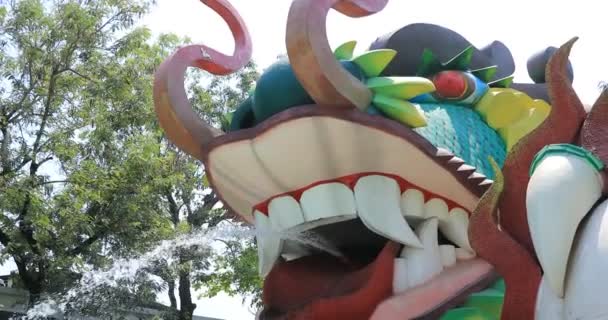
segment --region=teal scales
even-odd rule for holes
[[[413,129],[435,146],[449,150],[456,156],[463,159],[467,164],[476,167],[478,172],[484,174],[490,179],[494,179],[494,174],[487,156],[492,156],[497,163],[502,166],[506,157],[506,147],[504,142],[497,132],[486,124],[479,114],[467,106],[463,106],[443,103],[419,103],[427,122],[426,126]]]

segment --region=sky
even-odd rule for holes
[[[605,11],[601,1],[584,1],[542,0],[480,1],[444,1],[432,0],[418,1],[392,0],[383,11],[373,16],[353,19],[332,11],[328,17],[327,26],[329,43],[334,48],[346,41],[358,40],[358,52],[364,50],[378,37],[412,23],[422,22],[442,25],[460,33],[477,47],[482,47],[498,39],[510,48],[516,63],[515,82],[531,82],[527,75],[526,62],[531,55],[549,46],[559,46],[576,35],[580,38],[571,53],[571,59],[574,69],[574,87],[585,104],[592,104],[599,94],[598,83],[608,79],[608,60],[604,58],[608,52],[608,41],[601,23],[604,19]],[[142,22],[156,34],[165,33],[175,33],[229,54],[234,48],[233,40],[226,25],[216,14],[196,0],[157,0],[157,4]],[[247,25],[253,41],[253,58],[262,70],[276,60],[277,56],[285,53],[285,30],[290,0],[231,0],[232,5],[237,8]],[[248,320],[254,318],[247,308],[242,306],[240,297],[232,298],[223,295],[217,298],[198,300],[196,314],[231,320]]]

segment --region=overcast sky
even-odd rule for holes
[[[348,18],[334,12],[329,14],[327,26],[330,43],[333,48],[346,41],[355,40],[359,41],[358,51],[364,50],[377,37],[400,28],[410,23],[421,22],[439,24],[457,31],[479,48],[495,40],[500,40],[509,47],[516,61],[515,82],[530,82],[525,66],[529,56],[548,46],[559,46],[574,36],[580,37],[571,54],[575,77],[574,86],[584,103],[592,104],[599,94],[598,83],[603,80],[608,80],[608,43],[604,25],[605,13],[603,1],[581,1],[515,0],[500,2],[490,1],[423,1],[391,0],[385,10],[373,16],[357,19]],[[225,53],[232,53],[233,42],[228,29],[220,18],[196,0],[157,0],[157,5],[143,21],[154,33],[175,33],[181,36],[187,36],[197,43],[203,43]],[[246,22],[253,39],[253,58],[261,68],[268,66],[279,55],[285,53],[285,29],[290,0],[231,0],[232,4],[237,8]],[[199,301],[196,314],[218,317],[231,320],[252,319],[252,315],[240,303],[240,298],[233,299],[224,296],[215,299]]]

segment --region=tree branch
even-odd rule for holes
[[[115,15],[111,17],[98,28],[97,27],[96,33],[101,31],[108,25],[112,22],[122,14],[124,13],[122,9],[115,14]]]
[[[203,209],[208,211],[212,209],[220,200],[219,199],[216,195],[215,192],[212,191],[212,192],[208,194],[203,197]]]
[[[36,138],[32,150],[32,158],[35,159],[39,148],[42,136],[44,133],[48,119],[50,115],[50,111],[53,99],[55,92],[56,76],[58,73],[55,69],[51,75],[49,87],[47,91],[47,97],[44,108],[43,116],[37,133],[36,134]]]
[[[174,226],[177,226],[179,223],[179,207],[173,196],[171,192],[171,190],[165,190],[165,195],[169,203],[169,212],[171,216]]]
[[[2,173],[6,172],[11,171],[11,167],[10,162],[9,155],[10,135],[7,127],[3,126],[5,127],[0,128],[0,132],[2,133],[3,138],[2,143],[0,146],[0,164],[2,168]]]
[[[22,161],[18,166],[7,171],[4,171],[0,172],[0,176],[4,176],[10,173],[19,171],[20,170],[32,160],[29,156],[26,155]]]
[[[54,157],[50,156],[49,156],[38,163],[38,167],[39,167],[43,164],[49,161],[54,159]]]
[[[11,241],[10,237],[4,232],[4,231],[0,230],[0,242],[4,247],[8,247],[8,246]]]
[[[87,249],[93,244],[104,236],[106,235],[109,230],[109,228],[104,228],[88,238],[73,249],[68,253],[71,255],[77,255],[81,253]]]
[[[31,196],[28,191],[24,203],[17,219],[18,223],[18,228],[28,244],[34,254],[39,255],[40,252],[37,246],[37,242],[34,238],[33,234],[33,230],[31,222],[24,220],[27,214],[31,205]]]
[[[175,294],[175,280],[173,279],[167,279],[166,281],[168,285],[168,294],[171,308],[176,309],[177,309],[177,302]]]
[[[42,182],[35,185],[36,186],[41,186],[50,184],[59,183],[69,183],[72,181],[65,179],[67,180],[54,180]]]
[[[67,71],[69,71],[75,74],[80,77],[85,79],[91,82],[97,83],[98,81],[91,78],[87,76],[82,74],[75,70],[71,68],[67,68]]]

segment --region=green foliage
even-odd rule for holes
[[[33,303],[43,293],[62,292],[80,278],[80,269],[108,267],[115,259],[138,255],[164,239],[169,239],[196,229],[211,228],[226,219],[225,210],[217,207],[219,200],[209,187],[201,164],[178,150],[164,138],[153,109],[152,92],[153,74],[160,63],[187,40],[173,35],[162,35],[155,39],[145,27],[134,28],[135,21],[148,11],[151,0],[48,1],[20,0],[0,8],[0,211],[0,262],[12,257],[18,267],[19,284],[30,291]],[[201,117],[219,127],[228,125],[228,115],[251,89],[258,76],[254,64],[228,77],[210,77],[204,72],[190,72],[188,88],[192,102]],[[155,302],[156,292],[162,289],[176,289],[175,282],[185,286],[205,284],[197,275],[211,266],[214,255],[206,251],[193,249],[178,252],[172,262],[160,261],[146,272],[161,276],[167,286],[158,287],[143,278],[131,287],[126,285],[115,293],[124,304]],[[234,248],[235,257],[240,256],[238,249],[248,254],[250,247]],[[226,269],[243,269],[236,258],[234,267],[223,264]],[[99,312],[104,306],[86,306],[90,312]],[[180,309],[191,300],[184,295]],[[242,293],[254,291],[250,286],[243,286]],[[216,290],[234,290],[231,286]],[[173,304],[171,314],[179,307]]]
[[[215,272],[211,274],[198,274],[196,278],[197,282],[197,288],[204,290],[203,296],[212,297],[221,292],[225,292],[231,296],[242,295],[250,299],[250,307],[257,308],[261,307],[262,285],[263,281],[258,272],[258,258],[256,246],[252,241],[231,241],[224,243],[225,247],[212,261]]]
[[[162,171],[166,160],[159,156],[158,130],[152,108],[152,74],[157,64],[181,42],[178,38],[166,37],[153,42],[147,29],[131,29],[136,19],[146,12],[149,5],[147,1],[110,0],[104,1],[50,1],[24,0],[12,2],[0,10],[0,207],[0,242],[3,246],[3,258],[13,257],[19,269],[20,283],[31,292],[34,300],[40,293],[61,290],[78,276],[74,271],[85,265],[100,267],[107,265],[115,258],[143,251],[153,243],[172,234],[172,228],[159,203],[158,191],[163,185]]]

